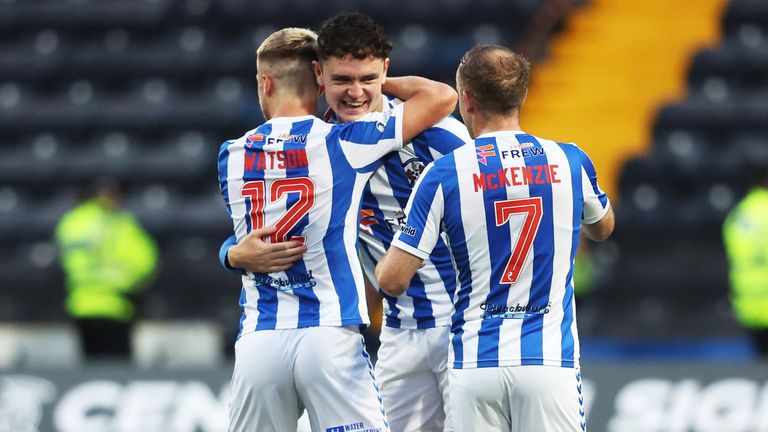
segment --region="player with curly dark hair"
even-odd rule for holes
[[[325,22],[318,36],[318,55],[322,61],[334,57],[343,57],[350,56],[355,59],[362,60],[372,57],[382,59],[387,59],[392,49],[392,44],[382,27],[365,15],[355,12],[336,15]]]

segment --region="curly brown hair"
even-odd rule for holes
[[[351,56],[355,59],[361,60],[371,57],[382,59],[388,58],[392,48],[392,44],[381,26],[367,16],[357,12],[337,14],[324,22],[318,34],[318,54],[321,60],[331,57],[340,57]]]
[[[507,114],[514,110],[519,109],[526,97],[530,76],[530,64],[524,57],[505,47],[498,45],[485,45],[472,48],[463,57],[458,68],[457,77],[460,86],[474,96],[476,104],[484,111],[490,114]]]

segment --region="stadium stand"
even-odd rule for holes
[[[455,63],[464,51],[478,42],[530,47],[530,22],[573,6],[573,1],[521,0],[446,0],[370,2],[351,0],[329,3],[318,0],[259,1],[235,0],[141,0],[141,6],[125,0],[85,1],[40,0],[35,2],[7,1],[0,8],[0,176],[0,322],[63,321],[63,283],[51,238],[56,221],[75,202],[76,186],[89,179],[109,173],[124,185],[127,205],[160,242],[163,268],[144,304],[144,317],[155,320],[207,318],[236,329],[238,278],[221,270],[215,253],[231,227],[217,189],[215,161],[220,141],[237,136],[262,121],[256,98],[253,51],[259,42],[274,29],[286,25],[318,28],[323,18],[341,10],[359,10],[376,18],[394,38],[391,74],[419,74],[453,83]],[[631,133],[633,150],[651,142],[646,154],[607,171],[614,173],[618,223],[615,238],[593,251],[601,273],[588,314],[594,315],[581,330],[585,337],[628,338],[737,336],[741,331],[729,315],[725,259],[718,230],[725,214],[746,190],[751,165],[768,159],[768,8],[765,0],[712,1],[708,5],[727,4],[720,19],[721,42],[691,54],[683,99],[632,117],[641,128],[646,117],[651,129]],[[574,109],[566,104],[545,101],[533,88],[529,113],[547,120],[522,119],[537,133],[548,136],[538,125],[553,122],[541,109],[549,107]],[[585,9],[575,14],[575,30],[602,29]],[[554,62],[569,49],[555,40],[549,51]],[[559,99],[572,103],[594,88],[577,80],[583,92]],[[676,93],[669,82],[666,95],[637,97],[658,102]],[[700,41],[710,41],[718,33],[701,29]],[[694,45],[689,41],[675,44],[683,53]],[[641,2],[653,18],[652,2]],[[553,64],[541,64],[547,76]],[[620,124],[610,131],[627,132]],[[616,51],[618,41],[605,46]]]
[[[768,65],[768,3],[757,0],[731,0],[722,16],[722,41],[716,46],[702,50],[694,55],[687,73],[688,92],[683,100],[663,106],[658,112],[653,125],[653,144],[648,154],[627,161],[622,170],[619,185],[621,200],[617,213],[617,229],[613,254],[616,260],[607,288],[601,292],[601,306],[610,313],[604,317],[606,322],[622,323],[618,316],[631,313],[633,321],[603,331],[604,335],[644,338],[653,336],[699,338],[739,335],[741,331],[733,319],[727,297],[728,287],[727,265],[721,240],[721,226],[726,214],[746,192],[756,163],[768,161],[768,84],[766,72]]]
[[[298,0],[283,1],[209,0],[76,1],[42,0],[32,2],[5,1],[0,10],[0,148],[0,322],[64,321],[62,276],[51,240],[55,224],[63,212],[75,204],[77,185],[106,174],[119,180],[125,192],[126,205],[158,240],[161,248],[161,270],[144,303],[144,318],[155,320],[207,318],[222,323],[222,327],[236,332],[238,316],[239,279],[219,268],[217,249],[232,228],[217,188],[216,157],[221,141],[239,136],[262,121],[256,97],[254,51],[265,36],[281,26],[319,27],[323,19],[339,11],[356,10],[370,14],[382,23],[395,41],[391,74],[418,74],[453,82],[456,63],[465,50],[477,43],[515,44],[525,36],[527,23],[542,6],[553,2],[544,0],[495,1],[433,0],[416,2],[400,0],[386,2]]]

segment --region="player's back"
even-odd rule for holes
[[[452,353],[455,367],[480,367],[531,364],[573,367],[578,364],[578,343],[573,298],[572,265],[578,244],[582,215],[594,222],[607,210],[607,197],[597,186],[594,171],[588,157],[576,146],[538,138],[520,131],[486,133],[476,139],[474,148],[462,148],[435,163],[444,199],[445,226],[459,273],[460,286],[454,304]]]
[[[239,241],[255,228],[275,225],[278,231],[269,238],[274,242],[292,239],[303,241],[307,247],[306,254],[287,271],[268,274],[247,274],[243,276],[241,335],[254,330],[361,324],[368,321],[361,273],[356,251],[357,231],[357,218],[362,192],[366,182],[384,155],[399,148],[395,131],[395,117],[390,113],[378,113],[355,122],[342,125],[330,125],[313,116],[276,118],[249,132],[237,140],[224,142],[219,155],[219,169],[220,185]]]

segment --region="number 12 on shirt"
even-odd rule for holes
[[[298,193],[298,198],[277,221],[275,225],[277,229],[269,238],[270,242],[275,243],[289,240],[288,236],[291,231],[313,207],[315,203],[315,184],[309,177],[298,177],[277,179],[272,182],[267,196],[265,180],[257,180],[244,183],[241,189],[241,194],[250,205],[250,212],[248,216],[250,218],[252,230],[264,228],[264,213],[265,205],[277,202],[285,195],[292,193]],[[296,236],[289,239],[304,243],[305,239],[303,236]]]
[[[501,284],[513,284],[517,282],[521,271],[527,257],[532,248],[534,239],[542,219],[543,207],[541,197],[532,197],[499,201],[494,203],[495,213],[495,221],[497,226],[501,226],[508,222],[513,215],[520,214],[524,215],[524,218],[521,230],[512,249],[510,258],[508,261],[502,277],[500,281]]]

